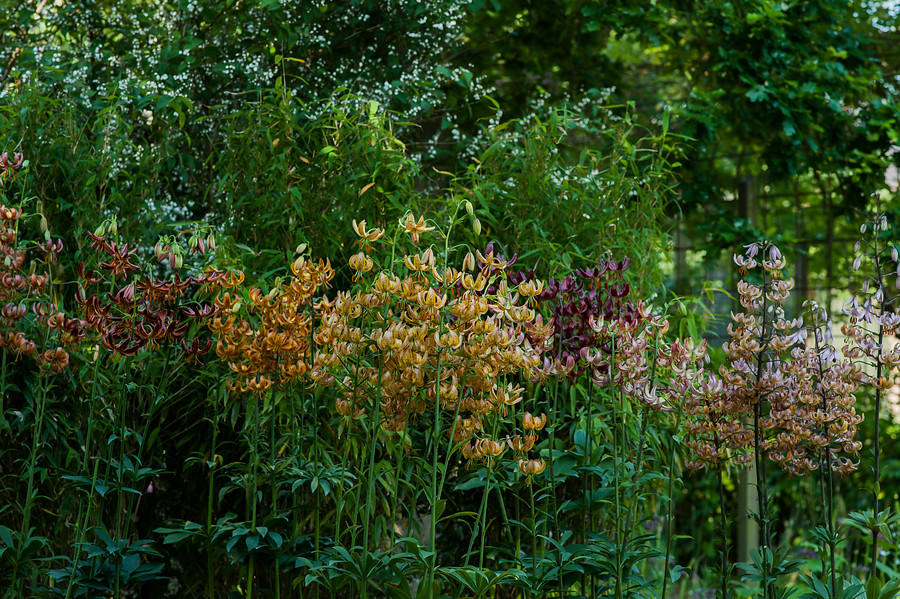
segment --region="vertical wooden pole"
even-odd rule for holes
[[[685,224],[683,218],[679,218],[674,233],[674,249],[675,293],[680,296],[685,296],[691,294],[689,275],[686,256],[689,241],[685,231]]]
[[[813,297],[809,287],[809,244],[806,238],[805,225],[803,217],[803,207],[799,187],[795,181],[794,186],[794,203],[795,237],[797,241],[794,274],[795,285],[794,289],[795,305],[795,315],[801,315],[803,302]],[[830,315],[830,305],[828,309]]]

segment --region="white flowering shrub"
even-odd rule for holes
[[[616,220],[647,168],[659,169],[661,163],[613,172],[599,154],[582,154],[568,139],[572,132],[586,133],[606,156],[620,156],[615,136],[628,129],[603,107],[611,91],[537,93],[513,122],[491,95],[496,85],[467,62],[467,20],[488,14],[463,0],[357,0],[337,3],[320,0],[260,0],[236,3],[225,0],[100,0],[86,3],[56,2],[26,3],[15,13],[0,45],[0,139],[6,148],[25,152],[36,187],[29,188],[47,205],[61,235],[69,240],[112,215],[143,239],[153,239],[176,222],[206,220],[227,234],[223,253],[242,245],[261,248],[251,271],[280,263],[280,249],[306,242],[335,257],[347,253],[349,245],[333,231],[347,231],[349,219],[361,217],[383,225],[413,208],[439,212],[463,199],[476,199],[479,232],[471,231],[470,241],[479,245],[493,238],[504,243],[531,230],[524,242],[550,240],[548,257],[587,256],[610,249],[592,235],[604,219]],[[644,185],[640,194],[650,194],[650,220],[624,229],[643,230],[661,212],[660,189]],[[627,178],[631,181],[620,199],[600,202]],[[559,253],[555,238],[569,239],[572,227],[583,232]],[[554,201],[566,207],[557,213],[540,210]],[[534,214],[537,221],[516,221],[516,213]],[[474,187],[482,198],[463,198]]]

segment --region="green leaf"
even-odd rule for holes
[[[0,538],[7,547],[13,547],[14,544],[10,529],[5,526],[0,526]]]
[[[877,576],[871,576],[866,585],[866,596],[871,599],[879,599],[881,595],[881,591],[884,586],[883,580]]]
[[[794,123],[791,119],[786,119],[783,123],[783,130],[786,136],[791,137],[796,133],[796,128]]]

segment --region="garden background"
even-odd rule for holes
[[[896,596],[900,554],[896,545],[900,450],[893,336],[897,323],[898,14],[894,2],[754,1],[450,0],[20,0],[0,15],[0,254],[0,591],[7,597],[481,597]]]

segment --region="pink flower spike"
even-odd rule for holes
[[[744,253],[747,257],[751,258],[755,257],[758,253],[759,249],[759,244],[760,243],[756,242],[743,246],[748,250]]]

